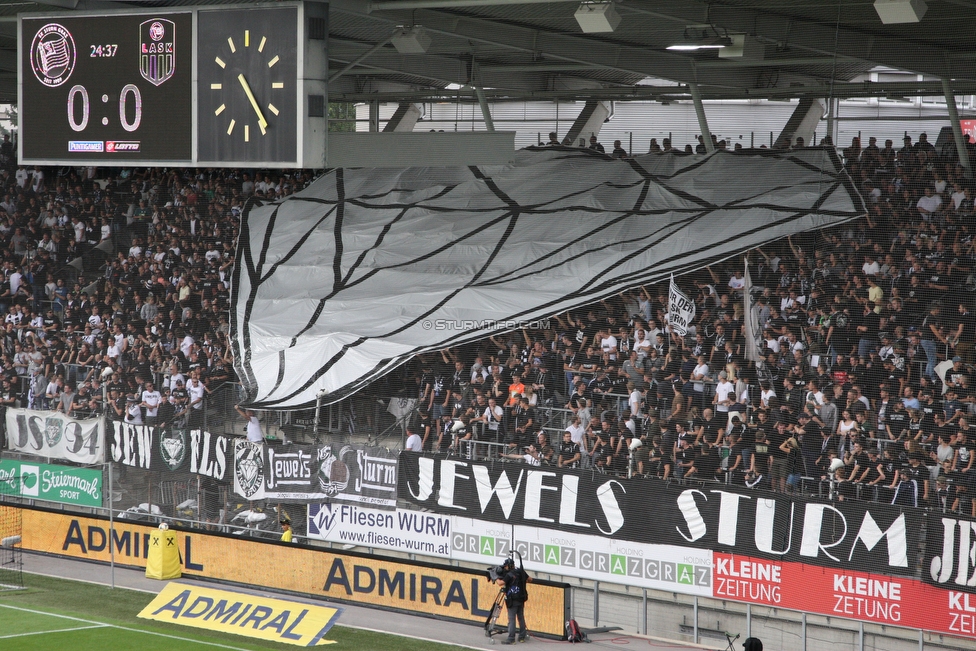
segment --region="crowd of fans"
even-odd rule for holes
[[[836,499],[867,499],[976,513],[976,425],[970,426],[976,403],[972,381],[976,319],[970,309],[976,282],[972,185],[956,159],[939,156],[924,133],[915,144],[907,135],[902,148],[855,142],[840,153],[869,208],[867,218],[751,251],[751,276],[759,361],[748,360],[743,295],[748,289],[741,258],[681,279],[697,303],[697,315],[685,337],[672,332],[667,319],[668,284],[645,287],[552,318],[548,329],[524,330],[420,359],[409,380],[420,401],[420,423],[412,429],[414,449],[463,453],[465,440],[499,442],[495,454],[534,465],[582,466],[616,474],[678,480],[730,482],[780,491],[807,490],[826,492]]]
[[[589,467],[610,473],[687,481],[726,481],[781,491],[825,487],[838,499],[872,499],[976,512],[976,427],[969,424],[976,407],[971,380],[976,322],[969,305],[976,283],[972,186],[955,159],[942,158],[922,133],[914,145],[907,135],[901,148],[854,142],[840,153],[870,210],[865,219],[752,251],[751,278],[760,361],[747,359],[743,293],[748,290],[741,260],[705,269],[681,280],[695,298],[698,312],[685,337],[673,332],[667,320],[667,284],[645,287],[552,318],[547,329],[521,330],[416,360],[405,376],[421,407],[410,448],[459,453],[464,440],[497,443],[492,453],[525,463]],[[308,186],[312,173],[268,175],[221,169],[48,169],[8,166],[0,171],[0,311],[5,315],[0,340],[0,405],[58,410],[79,418],[101,413],[133,424],[195,423],[210,392],[233,379],[228,320],[229,296],[239,218],[247,198],[277,199]]]
[[[249,196],[270,200],[304,188],[313,178],[308,172],[273,177],[232,170],[27,168],[10,165],[0,171],[0,265],[0,314],[4,314],[0,342],[0,405],[56,410],[79,419],[99,414],[134,424],[199,426],[209,393],[234,379],[228,334],[229,292],[240,213]],[[9,160],[9,140],[0,149],[0,156]]]

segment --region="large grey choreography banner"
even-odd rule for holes
[[[253,406],[265,408],[307,408],[323,390],[328,402],[340,400],[418,353],[467,341],[599,299],[631,286],[677,275],[781,237],[846,221],[865,213],[863,202],[832,151],[812,149],[789,152],[720,152],[710,155],[652,155],[616,160],[589,150],[557,147],[520,150],[513,165],[477,168],[333,169],[299,194],[274,204],[250,206],[245,212],[234,274],[232,320],[237,370]]]

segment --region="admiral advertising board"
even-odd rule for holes
[[[179,531],[178,536],[185,575],[205,577],[216,581],[277,590],[333,601],[347,602],[483,625],[498,589],[490,583],[485,572],[449,566],[312,548],[294,544],[251,540],[230,535]],[[23,508],[23,549],[56,555],[108,563],[114,550],[115,563],[144,568],[152,525],[116,520],[113,533],[107,519],[77,516],[32,508]],[[562,636],[569,613],[570,588],[566,584],[537,580],[532,583],[525,615],[533,631],[541,635]]]
[[[336,446],[268,445],[237,439],[234,444],[234,493],[249,500],[270,499],[286,502],[318,502],[328,499],[392,509],[396,508],[397,488],[397,452],[382,448],[364,448],[351,445]]]
[[[54,411],[39,411],[16,408],[7,408],[6,413],[7,449],[23,453],[82,464],[97,464],[105,462],[105,434],[104,423],[102,419],[81,420],[68,417]]]
[[[308,647],[333,643],[324,639],[344,609],[296,601],[169,582],[137,616],[141,618],[222,632],[297,646]]]

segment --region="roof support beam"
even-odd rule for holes
[[[703,143],[707,152],[712,153],[715,149],[707,122],[706,114],[705,114],[701,95],[697,84],[694,83],[689,85],[700,129],[702,133]]]
[[[328,80],[329,84],[333,83],[339,79],[344,74],[373,54],[381,49],[391,42],[392,36],[380,42],[352,61],[347,64],[344,68],[330,76]]]
[[[961,130],[961,126],[957,110],[956,101],[950,83],[948,79],[943,78],[942,81],[943,90],[945,97],[959,162],[963,166],[966,178],[970,179],[973,178],[973,174],[968,154],[968,150]]]
[[[361,4],[353,0],[332,0],[329,10],[387,21],[393,25],[406,23],[421,24],[430,32],[478,43],[493,45],[565,62],[594,65],[610,70],[644,76],[662,77],[665,70],[669,79],[685,83],[690,82],[733,89],[756,88],[756,76],[746,71],[726,70],[694,70],[694,59],[672,53],[620,44],[593,37],[584,37],[551,32],[513,24],[501,24],[478,18],[428,10],[419,10],[403,15],[380,16],[367,14]],[[780,75],[780,84],[787,86],[790,81],[811,81],[806,77]]]
[[[374,0],[367,3],[369,12],[389,10],[409,10],[431,8],[449,8],[495,6],[512,5],[543,4],[551,4],[555,2],[576,2],[580,0]]]
[[[644,15],[686,25],[705,21],[734,33],[743,33],[774,43],[780,43],[833,58],[854,60],[943,77],[976,79],[976,70],[971,66],[951,66],[955,54],[935,46],[888,36],[882,37],[869,30],[859,30],[835,26],[778,14],[772,11],[759,11],[710,3],[707,12],[703,9],[683,9],[680,2],[650,10],[630,5],[620,5],[624,12]]]
[[[664,99],[675,100],[691,100],[689,86],[642,86],[629,87],[581,88],[534,91],[530,90],[485,88],[485,96],[495,102],[542,100],[584,101],[589,100],[644,101]],[[869,82],[822,84],[803,87],[759,89],[747,95],[752,99],[790,99],[806,97],[821,99],[826,97],[845,98],[899,96],[940,96],[942,92],[941,82]],[[376,99],[386,102],[408,99],[412,101],[475,101],[474,90],[469,85],[457,90],[423,90],[405,91],[399,94],[353,92],[336,94],[333,101],[369,101]],[[698,86],[703,100],[744,99],[737,90],[706,88]],[[976,94],[976,83],[953,81],[954,90],[957,95]]]

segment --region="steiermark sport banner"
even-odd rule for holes
[[[87,507],[102,507],[103,475],[101,470],[37,463],[8,459],[0,459],[0,494],[12,495],[32,499],[36,499]]]

